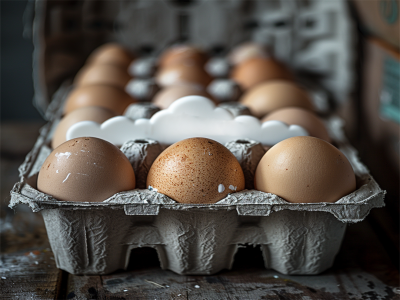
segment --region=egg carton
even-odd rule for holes
[[[140,247],[151,247],[156,249],[162,268],[171,270],[179,274],[213,274],[223,269],[231,269],[236,251],[244,245],[260,245],[265,266],[285,274],[319,274],[331,266],[339,250],[347,224],[362,221],[373,207],[383,207],[385,191],[381,190],[362,163],[358,160],[356,151],[347,143],[343,134],[341,120],[335,116],[326,120],[327,127],[333,140],[350,161],[357,177],[357,190],[334,203],[313,203],[301,204],[289,203],[275,195],[254,190],[253,185],[255,169],[265,151],[260,143],[246,139],[233,141],[225,145],[239,161],[244,172],[247,190],[231,194],[214,204],[186,204],[178,203],[168,197],[153,190],[146,189],[146,177],[151,164],[162,150],[158,142],[150,140],[127,141],[121,148],[133,166],[136,175],[137,189],[116,194],[102,202],[74,202],[60,201],[36,189],[37,175],[44,161],[51,152],[50,143],[53,129],[61,113],[61,105],[70,89],[67,85],[57,93],[48,113],[54,117],[43,129],[33,149],[19,169],[21,179],[11,191],[10,208],[22,203],[28,204],[34,212],[42,212],[50,243],[55,256],[57,267],[73,274],[107,274],[120,269],[126,269],[130,259],[137,260],[142,258],[130,256],[131,250]]]

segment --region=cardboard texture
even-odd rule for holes
[[[152,247],[157,250],[161,267],[182,274],[212,274],[232,266],[236,251],[243,245],[261,245],[265,266],[286,274],[317,274],[332,266],[334,258],[338,251],[345,232],[346,224],[362,221],[373,207],[384,207],[384,194],[357,157],[356,151],[346,143],[341,127],[342,123],[336,116],[326,120],[331,135],[340,149],[350,161],[357,176],[357,190],[334,203],[325,203],[301,204],[289,203],[275,195],[252,190],[255,170],[265,150],[257,141],[245,140],[232,141],[225,145],[235,155],[244,170],[247,190],[229,195],[217,203],[209,205],[192,205],[178,203],[164,195],[144,188],[148,170],[162,148],[156,141],[146,140],[128,141],[121,148],[130,161],[135,171],[138,189],[116,194],[103,202],[95,203],[81,203],[60,201],[35,189],[37,174],[42,164],[51,151],[48,137],[55,122],[51,122],[43,128],[37,143],[20,168],[21,180],[13,187],[10,208],[22,203],[28,204],[34,212],[42,213],[58,267],[73,274],[107,274],[127,267],[131,250],[138,247]],[[55,102],[61,103],[69,91],[66,87],[63,94],[61,90]]]
[[[134,50],[153,50],[155,56],[173,42],[184,38],[209,50],[223,46],[226,50],[245,40],[257,41],[270,48],[275,55],[298,71],[312,72],[322,79],[317,83],[308,82],[313,88],[313,99],[319,111],[327,114],[330,106],[328,100],[332,98],[338,103],[345,101],[353,82],[351,40],[352,29],[345,1],[211,1],[199,1],[196,5],[180,6],[171,1],[139,1],[100,1],[96,10],[91,11],[90,1],[80,1],[73,6],[68,6],[68,1],[35,1],[33,25],[35,96],[35,104],[50,121],[41,131],[37,142],[19,169],[21,179],[13,188],[9,207],[13,208],[21,203],[28,204],[34,212],[42,212],[57,267],[73,274],[107,274],[127,267],[130,259],[142,259],[130,256],[131,250],[138,247],[151,247],[157,250],[161,267],[182,274],[212,274],[226,268],[231,268],[237,250],[244,245],[261,245],[265,266],[286,274],[318,274],[331,267],[345,233],[346,223],[362,222],[372,208],[384,206],[384,193],[357,158],[356,151],[348,144],[341,129],[343,122],[335,116],[325,120],[332,139],[351,162],[357,178],[357,190],[334,203],[299,204],[289,203],[275,195],[252,190],[255,169],[265,150],[257,141],[243,140],[233,141],[226,144],[242,166],[246,179],[246,190],[231,194],[215,204],[181,204],[155,191],[145,189],[145,178],[151,164],[164,146],[150,140],[127,141],[121,148],[133,166],[137,180],[137,189],[116,194],[103,202],[64,202],[36,190],[37,175],[42,164],[51,151],[50,142],[54,129],[62,115],[63,102],[71,88],[71,78],[83,64],[84,60],[93,49],[105,41],[115,40]],[[132,86],[139,86],[137,93],[139,100],[148,98],[154,91],[151,81],[136,81],[127,89],[132,94]],[[141,109],[126,110],[130,118],[150,117],[155,111],[149,105],[134,104]],[[114,24],[114,32],[107,25],[94,32],[91,26],[94,16],[106,24]],[[235,115],[247,114],[246,108],[227,102],[226,106]],[[64,25],[72,22],[80,25],[72,29]],[[227,88],[225,93],[235,95],[235,90]]]

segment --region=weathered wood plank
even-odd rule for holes
[[[60,275],[61,271],[56,268],[53,253],[47,249],[42,249],[23,253],[3,254],[0,259],[0,272],[1,276],[0,287],[0,299],[57,299],[57,292],[60,285]]]

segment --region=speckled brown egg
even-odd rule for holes
[[[158,92],[153,99],[153,104],[162,109],[166,109],[176,100],[186,96],[195,95],[202,96],[211,99],[211,97],[202,86],[191,84],[186,84],[182,85],[175,85],[166,87]]]
[[[282,64],[271,58],[267,58],[255,57],[246,60],[236,66],[233,70],[231,74],[231,78],[237,82],[244,91],[255,86],[265,81],[278,80],[278,79],[285,80],[293,81],[293,76],[289,69]]]
[[[77,109],[82,107],[93,106],[98,106],[103,107],[113,112],[118,115],[122,115],[125,110],[129,105],[138,102],[123,90],[117,87],[109,85],[89,85],[87,86],[77,87],[69,94],[64,107],[64,113],[67,114]]]
[[[183,140],[172,145],[160,154],[151,167],[147,179],[147,186],[155,189],[160,193],[164,194],[180,203],[214,203],[219,201],[231,193],[243,190],[245,186],[245,181],[242,169],[234,155],[225,147],[219,143],[213,140],[205,138],[192,138]]]
[[[204,66],[208,58],[207,54],[203,51],[195,46],[187,45],[175,45],[166,49],[161,55],[159,61],[159,66],[164,67],[168,65],[180,63],[189,62],[196,64],[199,66]]]
[[[127,84],[131,79],[131,77],[125,69],[117,65],[111,64],[87,64],[79,71],[74,80],[74,85],[79,86],[95,85],[99,84],[112,85],[124,89]]]
[[[76,123],[83,121],[92,121],[96,122],[100,124],[116,115],[115,113],[105,108],[97,106],[85,106],[87,107],[82,107],[75,110],[63,117],[57,126],[54,132],[52,140],[52,148],[54,149],[66,141],[66,134],[69,128]]]
[[[248,107],[253,115],[259,118],[261,118],[273,111],[286,107],[299,107],[310,110],[314,109],[311,99],[307,92],[292,82],[279,80],[264,82],[248,90],[240,99],[240,103]]]
[[[352,193],[356,188],[356,181],[354,172],[351,165],[348,160],[342,152],[328,142],[314,137],[306,136],[294,137],[282,141],[270,148],[260,161],[257,167],[255,175],[255,189],[265,192],[275,194],[289,202],[300,203],[335,202],[346,195]]]
[[[41,168],[38,176],[37,187],[39,191],[50,195],[59,200],[67,201],[86,202],[102,202],[116,193],[124,191],[135,189],[135,175],[132,167],[126,156],[115,146],[108,142],[101,139],[90,137],[83,137],[70,140],[62,144],[53,151],[46,159]]]
[[[118,44],[114,43],[108,43],[101,46],[94,50],[87,60],[86,64],[113,64],[117,65],[126,70],[134,59],[133,54],[129,50],[122,46]]]
[[[158,84],[163,87],[174,85],[183,84],[197,84],[201,85],[205,87],[210,83],[212,79],[210,75],[205,71],[203,67],[197,65],[191,62],[184,62],[179,64],[171,64],[159,69],[156,75],[155,79]]]
[[[323,121],[312,112],[308,110],[302,108],[294,107],[281,108],[283,109],[276,110],[264,117],[260,122],[264,122],[272,120],[276,120],[281,121],[289,125],[298,125],[302,127],[308,131],[309,135],[322,139],[328,142],[332,142],[330,137]]]

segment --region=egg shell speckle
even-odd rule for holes
[[[46,159],[41,168],[38,176],[37,187],[39,191],[49,194],[59,200],[67,201],[88,202],[102,202],[116,193],[123,191],[131,190],[135,188],[135,175],[132,167],[128,159],[117,147],[106,141],[97,138],[89,137],[83,137],[70,140],[62,144],[53,151]]]
[[[149,172],[147,179],[147,185],[161,193],[166,195],[180,203],[213,203],[217,202],[233,192],[228,186],[232,186],[236,187],[236,191],[240,191],[244,189],[245,183],[243,172],[239,163],[232,153],[225,147],[219,143],[213,140],[204,138],[191,138],[176,143],[167,148],[154,162]]]
[[[301,203],[335,202],[344,196],[352,192],[356,189],[356,181],[354,172],[351,165],[343,153],[331,144],[323,140],[314,137],[304,136],[287,139],[273,146],[262,158],[257,167],[255,177],[255,189],[265,192],[275,194],[290,202]]]

